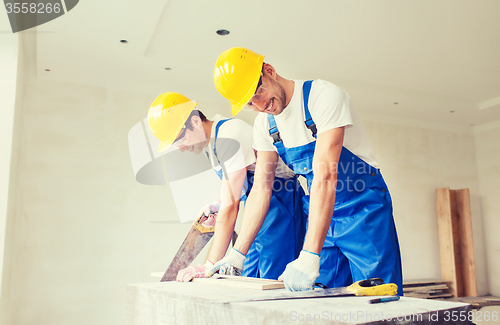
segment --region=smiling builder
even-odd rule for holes
[[[258,112],[254,125],[254,148],[257,152],[257,164],[254,189],[248,197],[244,218],[251,221],[242,228],[234,249],[243,254],[247,252],[265,217],[270,194],[266,183],[272,182],[274,177],[273,168],[280,157],[294,172],[305,176],[310,195],[304,202],[304,211],[309,215],[307,232],[303,248],[299,257],[288,265],[280,278],[284,281],[286,288],[293,291],[312,290],[316,281],[331,287],[347,286],[354,281],[380,276],[386,283],[398,284],[398,294],[402,296],[402,275],[399,245],[392,213],[392,204],[390,195],[374,157],[366,134],[357,115],[351,106],[349,95],[339,87],[325,80],[303,81],[286,79],[278,75],[274,67],[264,61],[264,56],[245,48],[237,47],[225,51],[220,55],[215,65],[214,80],[217,90],[231,103],[231,110],[234,116],[246,106]],[[226,269],[231,267],[231,254],[216,264]],[[287,245],[277,240],[275,245]]]

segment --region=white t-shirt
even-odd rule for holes
[[[366,134],[359,118],[350,104],[350,98],[347,92],[330,82],[318,79],[313,81],[309,98],[309,109],[311,116],[317,127],[317,134],[339,127],[345,126],[345,130],[343,146],[364,161],[375,168],[380,168],[374,156]],[[305,115],[303,107],[303,93],[302,88],[304,81],[294,80],[295,84],[292,99],[280,115],[274,116],[284,146],[288,148],[301,146],[316,141],[310,130],[305,125]],[[253,148],[258,151],[277,151],[269,134],[268,113],[259,113],[254,122],[254,139]]]
[[[242,120],[236,119],[231,119],[222,124],[219,129],[216,146],[217,156],[226,169],[227,173],[234,172],[246,167],[250,170],[255,170],[256,155],[252,146],[253,142],[252,133],[252,126]],[[208,145],[205,149],[208,155],[210,161],[213,168],[219,172],[221,168],[217,159],[213,154],[213,149],[217,123],[227,118],[220,115],[215,115],[212,119],[211,138]],[[275,173],[276,177],[287,179],[295,176],[294,172],[285,165],[280,158]]]

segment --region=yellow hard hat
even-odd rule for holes
[[[184,126],[185,123],[191,113],[195,108],[197,103],[178,93],[172,92],[166,92],[157,97],[149,109],[148,114],[148,123],[152,132],[160,141],[158,152],[164,151],[170,147]]]
[[[234,47],[223,52],[218,58],[215,65],[214,74],[214,82],[217,89],[224,97],[230,101],[232,114],[234,116],[241,111],[255,93],[262,69],[264,56],[253,51],[242,47]]]

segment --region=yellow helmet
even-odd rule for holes
[[[217,89],[224,97],[230,101],[232,114],[234,116],[241,111],[255,93],[262,69],[264,56],[245,48],[239,47],[234,47],[223,52],[218,58],[215,65],[214,74],[214,82]]]
[[[172,92],[168,92],[162,94],[155,99],[148,111],[148,123],[152,132],[160,141],[158,152],[164,151],[170,147],[182,129],[191,112],[195,109],[197,103],[178,93]]]

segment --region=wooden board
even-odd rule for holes
[[[403,287],[403,291],[404,293],[409,292],[424,292],[436,290],[447,290],[449,289],[448,285],[444,284],[440,284],[441,285],[418,286],[420,287]]]
[[[425,299],[429,299],[446,298],[453,297],[451,293],[439,292],[425,293],[421,293],[411,292],[409,293],[405,293],[404,295],[405,297],[420,298]]]
[[[450,293],[455,297],[462,296],[461,279],[459,274],[457,274],[457,261],[458,243],[454,240],[458,235],[458,226],[454,219],[456,216],[456,212],[455,193],[448,188],[441,188],[436,190],[439,239],[442,278],[449,281],[450,289]]]
[[[403,288],[418,286],[436,285],[441,284],[446,284],[449,282],[448,281],[440,279],[417,279],[411,280],[403,280]]]
[[[463,296],[477,297],[476,273],[475,266],[474,247],[473,243],[472,226],[469,189],[456,190],[456,209],[458,225],[458,236],[460,248],[461,261],[460,262],[462,278]]]
[[[266,290],[279,289],[284,288],[283,282],[275,280],[254,278],[249,277],[231,276],[217,276],[219,277],[205,278],[197,278],[193,279],[193,282],[200,282],[198,283],[217,285],[233,287],[238,288],[242,288],[258,290]]]
[[[449,281],[450,291],[454,297],[473,296],[477,296],[476,277],[471,215],[470,202],[470,195],[468,189],[451,190],[448,188],[436,189],[439,235],[442,278]]]
[[[490,306],[500,305],[500,298],[492,296],[483,296],[479,297],[464,297],[445,299],[445,301],[452,301],[468,303],[472,305],[474,309],[480,309],[481,307]]]

